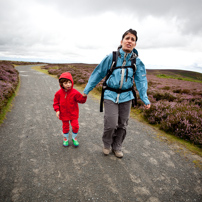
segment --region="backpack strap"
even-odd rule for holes
[[[110,69],[108,70],[107,74],[103,83],[103,85],[106,85],[106,82],[112,73],[114,69],[116,66],[117,58],[118,56],[117,51],[114,51],[113,54],[112,64]]]
[[[136,59],[138,55],[138,51],[137,54],[133,52],[131,60],[131,65],[133,69],[133,73],[135,74],[137,69],[136,64]],[[132,91],[134,98],[132,101],[132,105],[134,108],[137,104],[137,97],[134,87],[132,87]]]
[[[116,58],[116,51],[113,51],[112,54],[113,54],[112,65],[114,61],[114,66],[116,66],[116,61],[117,63]]]
[[[133,53],[130,60],[131,60],[131,66],[133,67],[133,71],[135,75],[136,69],[137,71],[136,62],[137,54],[133,52]]]
[[[104,96],[104,92],[106,88],[106,84],[104,87],[104,81],[103,83],[101,95],[100,106],[100,112],[103,112],[103,108]]]
[[[114,61],[114,63],[113,67],[116,67],[118,55],[120,53],[117,51],[113,51],[113,58],[112,65]]]

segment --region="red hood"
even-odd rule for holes
[[[59,81],[62,77],[63,78],[70,80],[72,83],[72,89],[74,84],[72,76],[69,72],[65,72],[61,74],[59,78]]]

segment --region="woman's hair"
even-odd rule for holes
[[[136,35],[136,42],[138,40],[137,33],[137,31],[132,29],[127,30],[123,35],[122,38],[122,41],[126,35],[130,33],[134,35],[135,37]]]
[[[137,33],[137,31],[132,29],[127,30],[123,35],[122,38],[122,41],[126,35],[130,33],[136,36],[136,42],[138,40]],[[118,48],[118,50],[122,48],[122,46],[121,44]]]

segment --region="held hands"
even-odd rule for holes
[[[145,109],[150,109],[151,106],[151,104],[148,104],[148,105],[144,105]],[[87,97],[87,95],[83,93],[82,95],[85,97]],[[56,113],[56,116],[57,116],[57,113]],[[58,118],[60,118],[58,117]],[[59,116],[59,115],[58,115]]]
[[[59,118],[60,111],[57,111],[56,113],[56,117]]]

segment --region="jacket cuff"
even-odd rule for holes
[[[151,104],[149,100],[145,101],[147,102],[144,102],[145,105]]]

